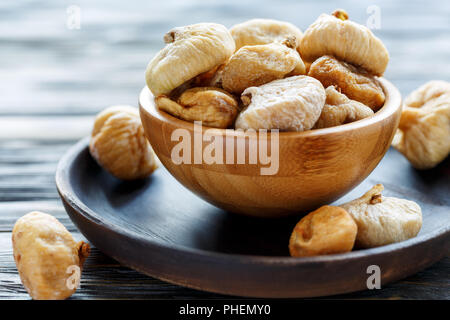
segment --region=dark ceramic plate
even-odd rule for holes
[[[228,213],[205,202],[183,187],[162,166],[149,179],[133,182],[121,182],[100,168],[90,156],[87,146],[88,140],[84,139],[69,150],[59,163],[56,175],[56,184],[68,214],[87,239],[102,251],[127,266],[157,278],[188,287],[224,294],[258,297],[308,297],[330,295],[367,289],[368,265],[380,266],[382,285],[410,275],[436,262],[449,253],[450,235],[450,163],[448,159],[436,169],[423,172],[412,169],[404,158],[394,150],[390,150],[380,164],[364,182],[336,203],[341,203],[360,196],[374,184],[383,183],[385,187],[384,195],[410,199],[419,203],[423,211],[423,226],[418,236],[403,242],[372,249],[355,251],[344,254],[305,258],[292,258],[288,256],[288,238],[299,217],[273,220],[265,220]]]

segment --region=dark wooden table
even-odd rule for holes
[[[76,141],[89,133],[93,117],[99,110],[114,104],[137,104],[137,94],[144,84],[143,76],[146,63],[162,45],[162,34],[173,26],[205,21],[218,21],[228,26],[252,17],[267,17],[290,21],[305,29],[320,13],[332,11],[337,6],[333,1],[309,2],[291,1],[228,1],[224,4],[183,1],[179,4],[167,0],[162,3],[106,1],[73,1],[81,13],[80,29],[67,28],[68,17],[74,11],[59,0],[47,1],[11,1],[0,4],[0,282],[0,299],[28,299],[14,264],[11,245],[11,230],[16,220],[29,211],[38,210],[53,214],[79,239],[83,238],[68,218],[59,200],[54,183],[55,168],[59,158]],[[386,76],[405,94],[426,81],[433,79],[450,80],[450,45],[450,1],[408,1],[377,1],[381,15],[381,29],[373,31],[384,41],[390,52],[391,59]],[[94,248],[84,271],[80,287],[73,299],[127,299],[196,298],[217,299],[223,296],[187,289],[157,280],[123,267]],[[450,258],[447,257],[433,266],[411,277],[386,286],[382,289],[343,295],[336,298],[355,299],[450,299]],[[347,9],[354,20],[364,23],[368,17],[366,10],[374,1],[341,1],[338,6]]]

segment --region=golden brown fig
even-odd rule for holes
[[[221,89],[213,87],[197,87],[186,90],[178,97],[177,101],[173,101],[171,98],[164,96],[155,97],[155,102],[158,107],[174,116],[187,121],[201,121],[202,125],[220,128],[226,128],[233,124],[238,112],[238,103],[232,95]]]
[[[374,112],[367,106],[359,102],[350,99],[343,94],[338,92],[333,86],[326,88],[326,102],[319,119],[314,126],[314,129],[331,127],[360,120],[374,114]]]
[[[332,206],[323,206],[318,209],[310,213],[301,219],[295,227],[291,235],[289,245],[289,250],[292,257],[302,257],[342,253],[351,251],[354,245],[357,232],[357,227],[351,216],[343,208]]]
[[[296,41],[294,37],[290,37],[282,43],[277,42],[263,45],[246,46],[242,47],[233,55],[225,66],[222,72],[222,85],[224,89],[232,93],[241,94],[246,88],[254,86],[259,86],[274,80],[282,78],[291,73],[298,75],[305,73],[305,67],[298,53],[295,49]]]
[[[309,69],[308,75],[317,79],[322,83],[324,87],[335,86],[350,99],[358,101],[376,111],[384,105],[385,95],[382,88],[377,79],[362,69],[353,66],[347,63],[339,61],[335,58],[331,56],[323,56],[312,63]]]
[[[144,134],[138,111],[136,108],[128,106],[114,106],[106,109],[98,114],[95,120],[92,135],[89,146],[90,153],[97,162],[105,169],[118,178],[125,180],[141,179],[150,175],[157,167],[156,160],[153,152]]]
[[[51,215],[36,211],[29,213],[17,220],[12,232],[12,238],[15,262],[21,279],[24,286],[32,298],[38,300],[58,300],[68,298],[75,292],[79,282],[84,261],[89,256],[90,246],[82,241],[77,243],[65,227],[55,218]]]

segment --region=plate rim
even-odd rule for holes
[[[74,210],[84,218],[98,226],[106,228],[111,231],[125,237],[142,242],[151,247],[155,247],[161,250],[169,250],[176,254],[191,254],[201,258],[215,258],[224,261],[231,261],[239,263],[244,263],[272,265],[276,264],[298,266],[320,264],[334,262],[353,261],[370,256],[375,257],[382,255],[388,252],[393,253],[418,246],[430,240],[438,238],[442,236],[450,237],[450,224],[441,228],[431,231],[425,235],[419,236],[400,242],[374,248],[364,249],[338,254],[325,255],[310,257],[270,256],[225,253],[205,250],[167,242],[161,242],[152,240],[134,231],[124,228],[120,228],[97,214],[80,200],[72,188],[69,177],[70,167],[74,164],[77,157],[88,148],[89,141],[89,137],[85,137],[69,148],[61,158],[58,163],[55,176],[56,188],[63,202],[67,202]]]
[[[395,85],[384,77],[377,77],[377,78],[386,96],[385,102],[381,108],[372,115],[366,118],[332,127],[309,130],[298,132],[294,132],[278,131],[279,139],[295,139],[301,137],[317,137],[325,135],[349,132],[379,123],[387,119],[402,108],[402,97],[399,91]],[[191,130],[194,125],[192,122],[180,119],[168,113],[157,108],[153,100],[154,96],[146,85],[140,90],[139,97],[139,110],[142,119],[142,113],[144,112],[156,118],[160,121],[174,126],[175,127]],[[211,127],[203,125],[203,127],[214,132],[215,135],[222,135],[239,137],[246,136],[246,132],[225,128],[221,128]],[[270,129],[267,133],[270,134]]]

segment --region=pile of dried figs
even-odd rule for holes
[[[167,44],[149,63],[146,72],[146,81],[158,107],[174,116],[187,121],[202,121],[202,125],[220,128],[253,129],[278,129],[282,131],[299,131],[336,126],[369,117],[384,105],[385,95],[377,77],[383,75],[389,60],[388,52],[382,42],[366,27],[349,20],[346,11],[338,10],[331,15],[323,14],[303,33],[295,26],[287,22],[265,19],[254,19],[234,26],[228,30],[223,24],[203,23],[171,29],[163,38]]]

